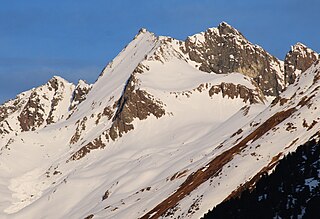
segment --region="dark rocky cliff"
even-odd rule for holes
[[[189,55],[191,60],[199,63],[199,69],[206,72],[212,72],[224,74],[234,72],[242,73],[254,79],[263,91],[265,95],[269,95],[276,96],[283,90],[283,68],[280,60],[266,52],[265,50],[258,46],[251,43],[237,30],[224,22],[216,28],[211,28],[204,32],[187,38],[186,42],[186,51]]]

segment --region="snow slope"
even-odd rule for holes
[[[200,206],[200,210],[193,215],[194,219],[200,217],[213,205],[221,202],[240,186],[251,179],[258,174],[264,171],[270,171],[279,159],[291,151],[295,151],[298,146],[314,138],[319,139],[319,112],[319,83],[320,65],[318,61],[309,69],[299,77],[296,83],[281,94],[279,98],[275,99],[271,105],[259,114],[247,124],[241,127],[241,133],[225,141],[222,148],[226,151],[231,148],[239,147],[235,154],[233,154],[232,159],[218,170],[217,175],[211,173],[210,179],[202,184],[178,204],[175,208],[174,216],[186,216],[186,210],[196,203],[196,206]],[[217,156],[213,156],[213,162]]]

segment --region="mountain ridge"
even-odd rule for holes
[[[320,61],[310,62],[318,56],[309,49],[298,50],[287,60],[299,60],[300,65],[288,61],[289,69],[299,69],[291,74],[296,77],[294,82],[285,87],[285,61],[281,62],[259,47],[253,46],[241,33],[224,22],[217,27],[196,36],[206,41],[180,41],[169,37],[157,37],[145,29],[141,29],[131,42],[104,68],[94,85],[89,85],[81,81],[76,86],[54,76],[45,86],[21,94],[19,98],[0,106],[0,140],[1,146],[0,173],[0,193],[5,194],[0,201],[0,216],[7,218],[22,218],[40,215],[50,218],[115,218],[198,217],[226,198],[241,186],[255,177],[260,171],[277,164],[282,157],[304,142],[316,137],[316,131],[319,127],[317,113]],[[234,74],[234,69],[247,69],[246,47],[253,52],[249,56],[251,60],[259,56],[269,60],[260,66],[270,66],[265,72],[270,80],[264,82],[259,79],[261,72],[250,74],[246,71]],[[202,71],[201,66],[215,67],[217,62],[225,63],[220,73]],[[202,59],[192,58],[192,53],[207,57],[209,50],[222,56]],[[230,72],[225,70],[229,64],[231,52],[235,52],[233,58],[241,60],[230,67]],[[234,49],[227,50],[240,40],[245,44]],[[215,43],[215,39],[224,40],[226,48]],[[280,147],[270,147],[273,140],[279,141]],[[203,42],[207,45],[208,51],[202,49]],[[16,159],[22,160],[23,166],[17,164]],[[54,206],[51,211],[47,209],[47,205]],[[13,109],[10,104],[20,106]],[[302,71],[309,65],[308,70]]]

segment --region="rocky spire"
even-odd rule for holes
[[[287,54],[285,58],[284,64],[285,70],[285,82],[286,86],[293,83],[298,75],[308,69],[315,61],[319,59],[319,54],[318,54],[314,51],[303,44],[302,43],[298,43],[293,46],[292,46],[290,51]]]

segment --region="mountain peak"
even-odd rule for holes
[[[300,42],[297,42],[296,44],[291,47],[296,48],[300,48],[301,47],[306,48],[308,47],[304,44]]]
[[[67,83],[71,83],[69,82],[65,79],[59,76],[55,76],[57,75],[53,76],[48,82],[58,82]]]
[[[229,34],[240,35],[242,36],[242,34],[235,28],[230,25],[226,22],[225,23],[224,21],[220,23],[217,28],[218,28],[219,31],[221,35]]]
[[[249,42],[240,32],[226,22],[221,22],[217,28],[210,28],[203,33],[197,34],[187,38],[186,43],[186,50],[189,55],[191,60],[199,63],[199,68],[200,70],[208,73],[213,72],[220,74],[224,74],[234,72],[238,72],[253,78],[266,95],[275,96],[283,89],[283,76],[281,62],[262,48]]]
[[[300,42],[299,42],[292,46],[291,45],[291,49],[286,55],[284,63],[285,71],[285,81],[286,85],[291,84],[294,82],[298,75],[308,69],[315,61],[319,59],[319,54]]]
[[[304,44],[300,42],[297,42],[295,45],[291,46],[291,51],[297,51],[301,52],[304,51],[308,53],[317,53],[310,48]]]
[[[150,32],[145,28],[140,28],[138,32],[138,34],[143,33]]]
[[[148,33],[154,35],[154,33],[149,31],[145,28],[140,28],[137,34],[135,35],[134,39],[138,38],[137,37]]]
[[[86,80],[84,80],[80,79],[77,84],[77,86],[90,86],[90,84],[88,84]]]

